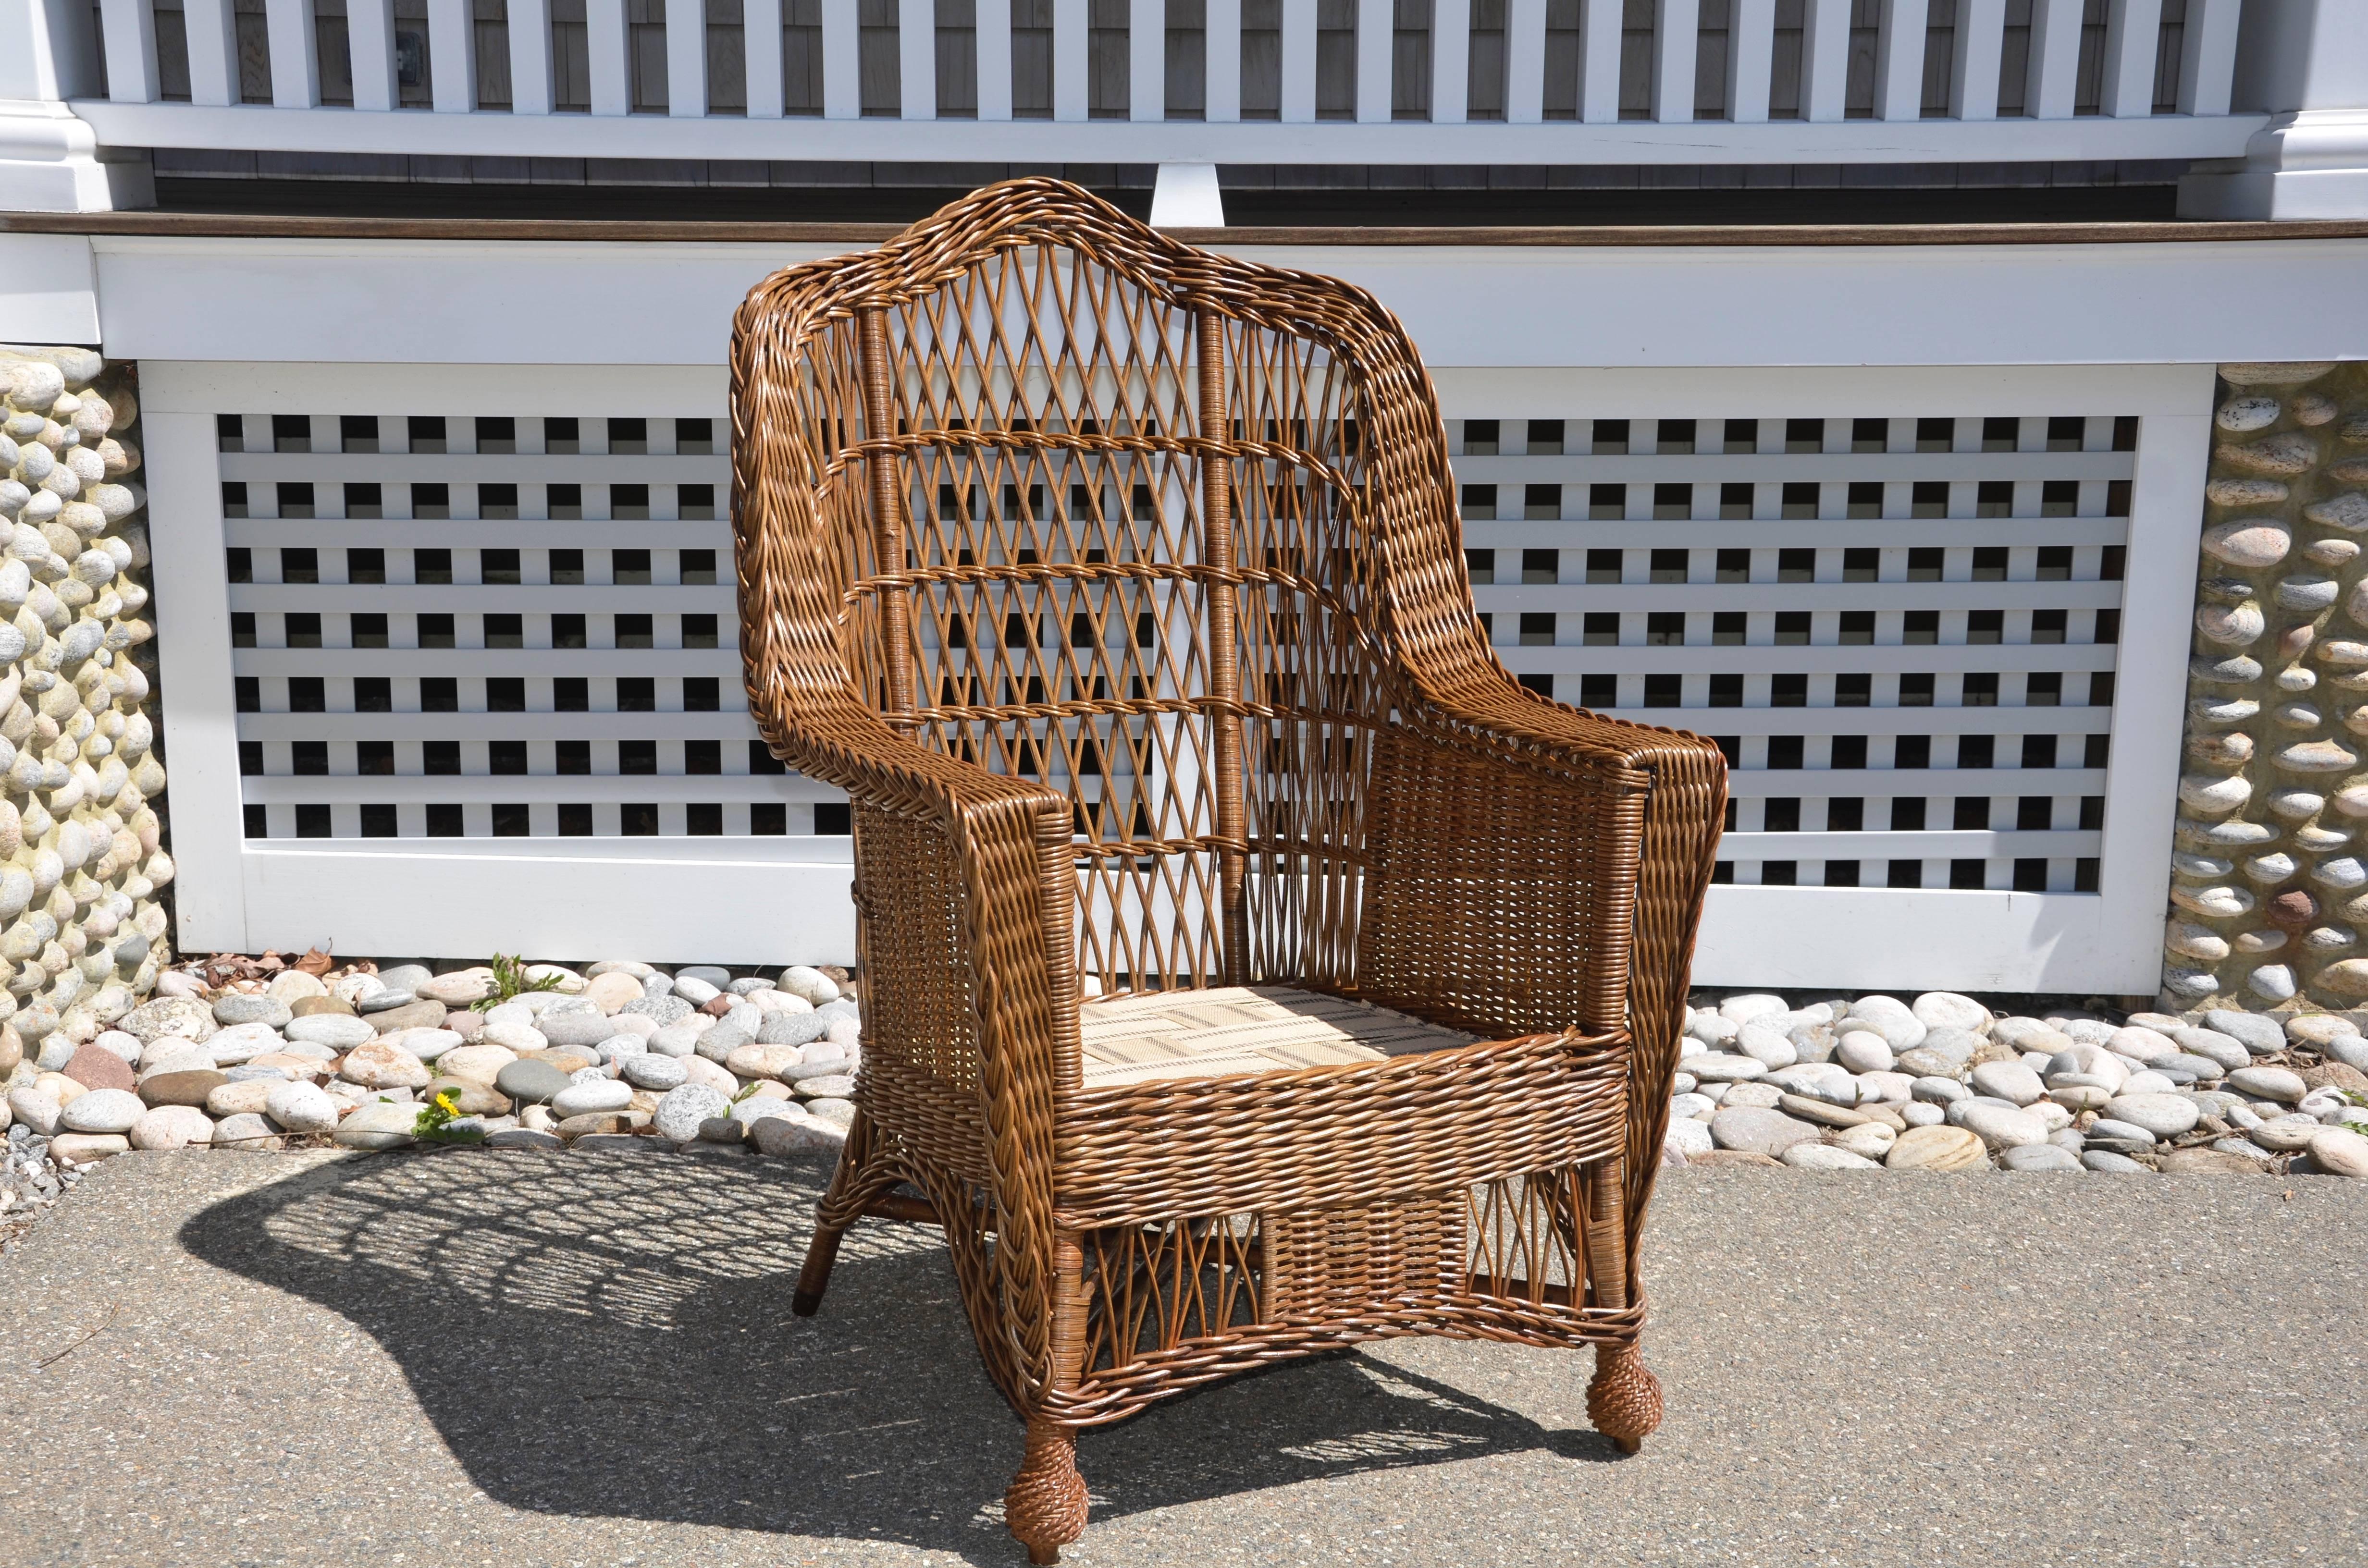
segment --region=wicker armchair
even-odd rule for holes
[[[1724,759],[1708,741],[1562,707],[1517,685],[1494,657],[1468,589],[1443,428],[1425,370],[1397,321],[1358,288],[1189,248],[1066,184],[1023,179],[979,191],[872,251],[785,269],[755,289],[736,316],[733,354],[734,512],[746,681],[762,734],[779,756],[851,796],[868,1022],[854,1125],[819,1215],[794,1308],[816,1311],[845,1228],[866,1214],[942,1225],[985,1369],[1027,1424],[1023,1461],[1006,1500],[1009,1530],[1043,1563],[1086,1523],[1075,1436],[1218,1379],[1372,1338],[1426,1333],[1598,1349],[1589,1417],[1626,1450],[1659,1422],[1659,1387],[1637,1357],[1636,1234],[1659,1159],[1693,937],[1724,809]]]

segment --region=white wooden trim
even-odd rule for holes
[[[23,112],[22,106],[54,103],[75,97],[95,95],[98,91],[101,35],[97,0],[14,0],[0,12],[0,104],[7,104],[12,116]],[[12,156],[35,149],[17,138],[23,133],[11,126],[1,142]],[[88,210],[68,205],[63,210]]]
[[[1010,0],[976,0],[976,114],[979,120],[1008,121],[1012,117],[1013,70],[1011,53]]]
[[[1089,13],[1086,0],[1054,0],[1053,118],[1056,122],[1081,122],[1089,119]]]
[[[311,0],[269,0],[267,14],[274,108],[313,108],[320,103],[318,63],[314,19]]]
[[[1304,110],[1305,121],[1096,121],[1094,149],[1104,161],[1406,165],[1928,163],[2236,157],[2267,116],[2087,118],[2044,124],[2032,120],[1781,121],[1742,125],[1636,122],[1543,124],[1315,121],[1312,96],[1284,111]],[[657,116],[386,114],[77,100],[71,107],[112,145],[528,157],[772,158],[781,153],[781,127],[733,117],[690,122]],[[806,158],[943,162],[946,132],[935,123],[856,118],[851,97],[847,118],[799,125],[796,146]],[[1076,156],[1076,135],[1044,120],[963,122],[966,160],[1061,163]],[[841,89],[855,92],[851,65]],[[1313,95],[1313,68],[1301,84]],[[1083,119],[1082,75],[1076,112]],[[1616,120],[1616,92],[1606,100]]]
[[[2105,115],[2122,117],[2152,115],[2162,0],[2113,0],[2110,7],[2100,108]]]
[[[597,117],[627,118],[632,107],[629,31],[624,0],[586,0],[587,52],[591,114]],[[567,130],[580,135],[582,127],[571,125]]]
[[[1806,0],[1804,47],[1804,79],[1800,96],[1806,120],[1820,123],[1840,122],[1844,119],[1851,0]]]
[[[655,418],[699,406],[723,413],[729,396],[720,354],[712,366],[643,361],[612,384],[585,374],[554,375],[544,365],[485,365],[456,382],[443,365],[370,358],[371,345],[314,338],[307,320],[288,323],[302,358],[281,362],[145,356],[141,393],[143,412],[211,416],[245,404],[309,410],[317,420],[347,414],[387,414],[396,407],[434,408],[453,416],[501,414],[528,398],[545,415]],[[125,294],[143,288],[150,279],[119,275],[115,286]],[[207,483],[219,479],[215,460],[208,460]],[[353,374],[356,364],[370,365],[367,381]],[[612,540],[597,536],[586,542],[604,547]],[[206,450],[212,451],[212,426],[208,423]],[[219,532],[219,495],[212,495]]]
[[[392,0],[347,0],[349,51],[356,111],[392,111],[399,97],[394,52]],[[544,47],[549,50],[547,28]]]
[[[2229,110],[2242,0],[2190,0],[2183,37],[2178,102],[2179,113],[2194,116],[2223,115]]]
[[[1392,122],[1392,71],[1394,39],[1394,0],[1357,0],[1355,119],[1362,125]]]
[[[280,774],[245,779],[246,803],[279,806],[326,801],[340,805],[389,801],[486,803],[495,798],[550,805],[564,802],[744,802],[752,775],[743,772],[692,776],[677,770],[646,775],[555,776],[547,772],[529,775],[430,777],[415,772],[368,778],[348,772],[300,778]],[[243,716],[242,732],[251,739],[296,724],[302,738],[394,740],[401,754],[404,741],[451,735],[457,725],[476,728],[485,720],[483,713],[368,715],[294,714],[268,710]],[[540,729],[543,742],[579,736],[588,725],[632,730],[632,738],[672,740],[663,721],[686,715],[529,712],[501,716],[506,738],[526,738]],[[840,799],[836,790],[795,776],[764,784],[769,793],[807,802]],[[462,747],[484,746],[485,736],[471,733]],[[688,715],[708,721],[706,729],[717,728],[716,715]],[[401,732],[424,727],[427,735],[406,737]],[[273,739],[264,741],[268,759],[275,750]],[[651,849],[648,858],[666,858],[665,849]],[[382,652],[372,667],[387,667]],[[617,735],[594,736],[613,744]]]
[[[1433,0],[1431,29],[1432,70],[1430,118],[1435,123],[1460,124],[1467,119],[1470,62],[1470,0]]]
[[[671,118],[703,119],[707,113],[708,96],[706,28],[703,0],[665,0],[668,111]],[[746,14],[744,10],[744,58],[746,53]]]
[[[2026,115],[2041,120],[2060,120],[2073,118],[2077,87],[2077,74],[2083,15],[2083,0],[2032,0]]]
[[[2142,972],[2129,962],[2116,911],[2094,895],[1929,890],[1906,899],[1880,888],[1762,887],[1720,886],[1710,890],[1692,972],[1695,983],[1714,986],[1802,984],[1849,990],[1949,988],[1977,992],[2098,991],[2151,994],[2160,976],[2160,913],[2147,921],[2148,969]]]
[[[552,112],[555,101],[554,65],[548,0],[507,0],[507,37],[511,81],[511,113],[520,115],[547,115]],[[778,8],[779,0],[745,0],[752,15],[766,5]],[[750,93],[757,91],[757,73],[752,63]],[[776,91],[778,96],[778,50],[774,51]]]
[[[142,419],[154,577],[171,587],[171,610],[157,616],[159,656],[169,666],[169,699],[159,705],[169,769],[165,808],[172,820],[176,865],[176,943],[183,951],[246,950],[241,783],[213,415],[150,406]],[[154,388],[171,403],[173,371],[167,367],[143,367],[143,395]]]
[[[861,117],[861,93],[860,62],[860,16],[857,0],[821,0],[825,117],[829,121],[859,121]]]
[[[1772,69],[1773,0],[1732,0],[1727,92],[1728,119],[1737,124],[1764,122],[1769,119]]]
[[[1580,120],[1588,124],[1611,124],[1620,121],[1619,100],[1622,0],[1582,0],[1582,83]]]
[[[2112,651],[2053,645],[1918,645],[1905,653],[1895,640],[1874,645],[1790,647],[1782,656],[1802,673],[1896,674],[1901,658],[1914,658],[1917,670],[1938,676],[1966,673],[2087,672],[2112,667]],[[1889,733],[1899,726],[1899,709],[1889,703],[1861,709],[1774,709],[1761,693],[1739,706],[1689,699],[1675,707],[1636,708],[1631,717],[1710,733],[1748,717],[1758,733]],[[1530,667],[1543,673],[1713,675],[1731,672],[1738,660],[1758,658],[1723,647],[1674,649],[1640,646],[1587,646],[1571,641],[1543,646],[1499,640]],[[1626,619],[1662,608],[1731,605],[1733,590],[1704,589],[1687,601],[1641,587],[1603,588],[1567,583],[1557,585],[1474,587],[1475,600],[1484,611],[1509,617],[1520,607],[1574,614],[1611,607]],[[1918,710],[1932,733],[2038,733],[2061,726],[2062,708],[2006,707]],[[1565,518],[1553,548],[1609,547],[1622,534],[1611,526]],[[1928,585],[1884,584],[1878,621],[1942,597],[1901,590]],[[1988,608],[2010,606],[2026,597],[2002,592],[1998,585],[1981,583],[1941,602]],[[1788,585],[1782,601],[1787,608],[1866,602],[1865,586],[1853,584],[1851,593],[1807,595]],[[2078,594],[2049,597],[2056,603],[2111,608],[2120,601],[2120,588],[2083,582]],[[1475,522],[1465,536],[1477,547],[1504,550],[1503,536]],[[1946,544],[1948,533],[1917,533],[1895,522],[1891,538]],[[1702,528],[1663,524],[1662,544],[1680,530],[1691,548],[1701,550]],[[309,669],[314,665],[290,653],[291,667]],[[551,667],[575,669],[575,664],[563,659]]]
[[[473,7],[471,0],[427,0],[433,108],[436,112],[449,114],[471,113],[476,109],[476,82]],[[295,0],[309,12],[311,0]]]
[[[153,0],[104,0],[101,16],[103,39],[108,67],[108,97],[116,102],[154,102],[159,96],[158,67],[154,32]]]
[[[1160,121],[1166,119],[1165,85],[1165,0],[1129,0],[1129,119],[1137,121]]]
[[[1240,119],[1242,46],[1240,0],[1207,0],[1204,11],[1205,40],[1204,115],[1209,121],[1232,122]]]
[[[1748,519],[1700,517],[1691,520],[1685,533],[1698,547],[1768,548],[1769,522],[1784,520],[1788,541],[1813,541],[1821,548],[1870,547],[1895,552],[1909,544],[1947,543],[1945,535],[1975,520],[1970,509],[1946,517],[1819,518],[1815,525],[1782,518],[1780,510]],[[1979,518],[1983,542],[2013,546],[2099,545],[2122,542],[2127,530],[2117,519],[2050,517]],[[1555,480],[1565,484],[1599,481],[1652,467],[1639,460],[1571,459],[1569,468],[1538,460],[1457,458],[1456,473],[1465,483]],[[1567,543],[1571,518],[1465,517],[1466,535],[1484,546],[1559,548]],[[1641,517],[1588,521],[1588,539],[1606,547],[1649,548],[1670,527],[1666,521]],[[1619,597],[1635,597],[1637,609],[1709,608],[1710,601],[1688,597],[1685,585],[1641,583],[1622,585]],[[1990,592],[1966,597],[1945,579],[1941,585],[1918,584],[1892,608],[1963,608],[1972,599],[1993,604]],[[1688,470],[1711,483],[1721,472],[1747,473],[1762,482],[1771,470],[1792,476],[1801,472],[1764,458],[1713,465],[1714,459],[1699,459]],[[1834,645],[1827,669],[1876,669],[1887,656],[1860,646]],[[1521,608],[1524,597],[1543,590],[1500,583],[1474,588],[1497,608]],[[1823,477],[1834,482],[1864,478],[1892,465],[1862,456],[1857,465],[1839,466]],[[2018,592],[2009,596],[2025,608],[2068,606],[2081,601],[2078,595],[2025,597]],[[431,524],[415,524],[421,543],[464,543],[464,530],[454,526],[450,541]],[[2032,460],[2047,454],[2021,454],[2015,476],[2034,479],[2050,466]],[[1887,629],[1878,625],[1876,647],[1886,645]],[[249,522],[246,536],[260,539],[260,523]],[[303,543],[293,532],[273,542]],[[1598,647],[1590,652],[1611,657],[1617,652]],[[1939,467],[1908,470],[1918,477]],[[1664,649],[1655,657],[1683,658]],[[607,542],[587,532],[586,543]]]
[[[1766,366],[1897,365],[2210,363],[2251,356],[2299,359],[2342,344],[2368,348],[2368,296],[2356,286],[2368,241],[2290,240],[2248,244],[1823,247],[1380,247],[1230,244],[1247,258],[1345,278],[1374,290],[1405,322],[1436,375],[1450,380],[1470,367],[1535,367],[1553,382],[1539,397],[1577,398],[1587,379],[1559,368],[1580,366]],[[109,357],[235,361],[267,351],[288,358],[391,363],[427,358],[472,368],[437,401],[454,413],[503,385],[507,365],[698,362],[718,385],[733,312],[753,285],[777,267],[837,253],[841,245],[305,241],[94,237]],[[579,413],[613,414],[630,388],[587,385]],[[2192,301],[2243,296],[2246,312],[2193,310]],[[1573,311],[1571,300],[1619,300],[1618,311]],[[640,301],[634,312],[614,312],[619,298]]]
[[[1543,119],[1546,25],[1546,0],[1509,0],[1507,28],[1507,120],[1518,124],[1540,123]]]
[[[1224,226],[1222,191],[1216,168],[1207,164],[1162,164],[1157,169],[1149,222],[1156,228],[1221,228]]]
[[[1903,858],[1942,860],[1953,858],[2085,858],[2096,855],[2100,835],[2096,833],[1979,830],[1914,832],[1873,830],[1862,832],[1731,832],[1722,835],[1721,852],[1731,860]],[[1884,799],[1885,787],[1907,793],[1884,777],[1891,770],[1874,769],[1867,771],[1870,798]],[[1952,788],[1964,781],[1949,780],[1939,787],[1945,792],[1972,794],[1972,788]],[[1775,776],[1793,790],[1803,788],[1798,778],[1788,773]],[[1640,710],[1626,717],[1644,719],[1656,710]],[[1819,782],[1830,787],[1829,770]]]
[[[1699,42],[1699,0],[1656,0],[1651,118],[1661,124],[1687,124],[1694,119],[1695,69]]]
[[[1316,119],[1316,0],[1283,0],[1280,119],[1285,125],[1313,124]]]
[[[0,276],[8,278],[9,290],[0,293],[0,341],[17,343],[95,343],[100,340],[95,259],[85,235],[49,233],[0,233]]]
[[[1967,121],[1994,119],[1997,114],[2005,0],[1959,0],[1960,28],[1952,67],[1952,103],[1955,117]]]
[[[240,103],[238,49],[231,0],[185,0],[185,23],[191,91],[191,107],[234,106]]]
[[[520,852],[527,840],[502,840],[499,855],[442,851],[447,841],[268,841],[247,849],[237,863],[240,894],[258,912],[256,922],[226,945],[240,951],[334,942],[339,952],[407,956],[432,941],[439,955],[472,956],[526,948],[520,957],[558,960],[632,949],[668,961],[739,964],[852,963],[855,955],[850,864],[820,858],[828,840],[731,840],[739,858],[710,861],[649,860],[608,852],[611,841],[566,839],[551,846],[572,854]],[[810,859],[776,859],[768,847],[794,843]],[[631,900],[586,895],[592,889],[633,887]],[[176,836],[183,878],[191,875]]]
[[[1710,364],[1599,367],[1578,376],[1561,367],[1457,364],[1440,336],[1448,324],[1428,320],[1408,326],[1431,364],[1442,403],[1457,417],[1636,418],[1743,416],[1782,406],[1791,417],[1861,417],[1869,410],[1941,402],[1957,417],[2027,415],[2037,395],[2053,414],[2092,415],[2136,414],[2143,418],[2196,414],[2200,408],[2192,377],[2183,367],[2151,371],[2131,366],[2027,359],[1935,366],[1898,362],[1812,365],[1744,354],[1719,362],[1721,381],[1707,391],[1700,372]],[[249,366],[223,369],[255,386],[311,385],[285,380],[302,368]],[[2368,313],[2359,324],[2344,328],[2345,340],[2368,343]],[[1243,248],[1268,260],[1278,254],[1264,247]],[[1480,460],[1457,458],[1456,468]]]
[[[1875,113],[1878,119],[1896,122],[1919,119],[1929,0],[1884,0],[1878,45],[1875,92]]]
[[[2130,993],[2152,988],[2160,971],[2159,934],[2148,917],[2158,910],[2169,884],[2181,732],[2186,697],[2186,660],[2199,564],[2198,537],[2202,494],[2212,440],[2209,411],[2214,389],[2214,367],[2197,364],[2164,373],[2162,392],[2184,392],[2191,401],[2188,410],[2152,415],[2140,422],[2123,607],[2123,638],[2112,732],[2113,770],[2119,784],[2108,791],[2100,893],[2108,904],[2125,913],[2127,949],[2121,956]]]
[[[937,119],[937,98],[934,0],[898,0],[898,65],[901,119],[927,123]]]

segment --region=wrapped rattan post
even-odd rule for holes
[[[1622,1221],[1624,1199],[1622,1158],[1616,1154],[1588,1169],[1584,1176],[1588,1205],[1588,1267],[1597,1304],[1613,1309],[1624,1309],[1628,1304],[1627,1261]]]
[[[1517,686],[1495,657],[1469,595],[1443,428],[1421,361],[1395,319],[1356,287],[1191,249],[1072,187],[1040,178],[985,189],[868,253],[802,265],[758,286],[734,323],[735,531],[751,712],[783,756],[854,800],[868,994],[858,1122],[822,1212],[797,1305],[818,1304],[841,1230],[865,1213],[941,1221],[985,1369],[1029,1424],[1009,1522],[1041,1561],[1084,1528],[1074,1436],[1224,1378],[1381,1337],[1433,1334],[1600,1351],[1588,1403],[1603,1432],[1631,1448],[1658,1422],[1658,1387],[1635,1350],[1645,1312],[1634,1244],[1660,1146],[1692,941],[1718,836],[1725,765],[1713,743],[1565,708]],[[1311,1006],[1396,1009],[1424,1040],[1400,1053],[1105,1080],[1080,1065],[1093,994],[1251,980]]]
[[[1214,311],[1203,309],[1196,312],[1202,523],[1201,558],[1207,572],[1207,650],[1214,757],[1221,916],[1221,972],[1226,983],[1238,984],[1249,979],[1249,939],[1245,904],[1244,797],[1238,652],[1240,618],[1237,590],[1230,575],[1234,568],[1233,511],[1225,388],[1224,323]]]
[[[902,573],[906,565],[905,490],[891,437],[897,432],[885,311],[876,307],[863,311],[861,352],[865,432],[870,448],[867,462],[871,485],[874,544],[874,570],[882,574]],[[914,702],[908,589],[893,584],[882,593],[882,614],[887,684],[886,708],[897,713],[910,710]]]

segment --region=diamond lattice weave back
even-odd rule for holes
[[[1086,250],[1033,242],[1005,246],[864,323],[842,323],[809,340],[803,416],[826,462],[816,489],[820,509],[837,517],[844,653],[874,704],[930,750],[1065,794],[1073,811],[1078,883],[1078,968],[1111,987],[1184,988],[1251,975],[1348,983],[1378,669],[1372,640],[1356,626],[1370,599],[1355,375],[1319,340],[1195,308]],[[1257,903],[1258,952],[1225,951],[1222,909]],[[847,441],[861,410],[862,451]],[[894,454],[882,475],[871,442]]]
[[[1085,1004],[1080,1012],[1085,1085],[1091,1087],[1183,1077],[1200,1077],[1364,1062],[1473,1044],[1476,1038],[1372,1005],[1274,985],[1141,994]]]

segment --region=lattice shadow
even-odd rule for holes
[[[1021,1429],[982,1373],[937,1233],[871,1221],[851,1232],[821,1317],[792,1318],[788,1304],[825,1167],[651,1156],[471,1153],[370,1157],[329,1164],[213,1206],[183,1227],[182,1244],[202,1260],[337,1312],[373,1335],[397,1362],[437,1434],[487,1495],[518,1509],[906,1542],[997,1565],[1018,1561],[996,1503],[1019,1453]],[[1302,1481],[1545,1448],[1573,1458],[1611,1459],[1611,1446],[1591,1431],[1559,1433],[1449,1386],[1358,1355],[1322,1358],[1221,1387],[1172,1406],[1159,1418],[1087,1435],[1080,1452],[1099,1517],[1235,1495]],[[1590,1359],[1536,1351],[1539,1376],[1585,1381]]]

